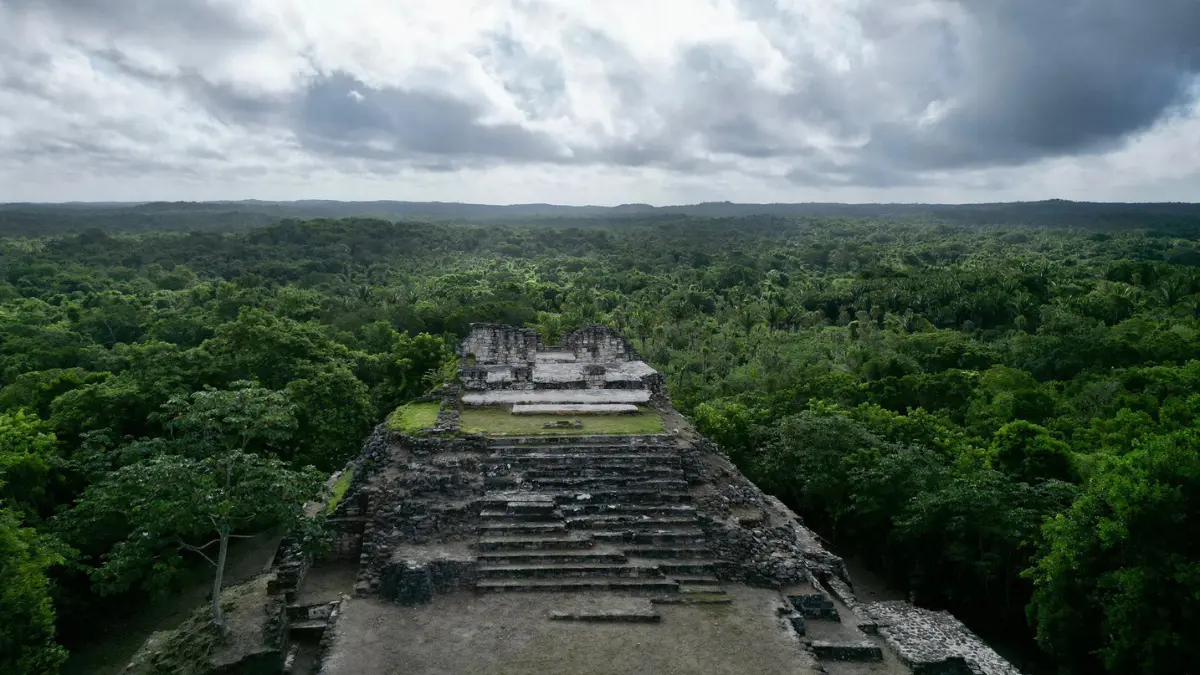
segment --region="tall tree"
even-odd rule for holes
[[[304,503],[321,496],[324,476],[312,468],[291,470],[281,461],[235,450],[200,459],[176,455],[163,455],[119,469],[103,481],[87,487],[71,517],[76,528],[107,527],[118,521],[125,536],[104,556],[102,564],[93,572],[93,579],[102,595],[126,591],[141,581],[143,586],[162,587],[164,576],[180,569],[183,552],[192,552],[214,565],[212,609],[214,623],[224,632],[225,623],[220,601],[229,542],[277,526],[314,535],[313,523],[305,516]]]

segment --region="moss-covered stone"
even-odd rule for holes
[[[273,575],[264,574],[242,584],[226,588],[222,594],[222,606],[226,613],[227,635],[222,637],[214,624],[207,605],[195,611],[177,629],[153,633],[122,671],[122,675],[276,675],[282,671],[284,652],[285,607],[281,597],[268,595],[267,588]]]

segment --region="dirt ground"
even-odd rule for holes
[[[464,593],[436,597],[431,604],[408,608],[374,599],[352,599],[345,606],[321,675],[360,675],[366,673],[420,673],[424,675],[705,675],[815,675],[820,672],[788,625],[774,613],[782,601],[776,592],[742,587],[725,587],[734,599],[731,605],[689,606],[658,606],[662,619],[659,624],[601,624],[549,621],[550,611],[568,609],[578,600],[568,596],[548,594],[477,595]]]
[[[300,587],[295,604],[302,605],[311,605],[336,601],[344,594],[353,596],[358,567],[358,561],[328,561],[315,564],[309,571]]]

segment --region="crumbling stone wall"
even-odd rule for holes
[[[413,576],[405,576],[406,561],[394,559],[396,551],[411,546],[466,541],[475,538],[484,486],[482,461],[483,439],[471,437],[410,437],[390,431],[381,425],[366,444],[351,488],[342,502],[366,503],[356,594],[387,592],[390,598],[417,592],[395,590],[416,583]],[[431,585],[434,589],[452,586],[439,581]]]
[[[593,324],[567,335],[563,340],[563,346],[574,353],[577,361],[588,363],[612,363],[624,361],[641,360],[636,351],[624,338],[607,326]]]
[[[476,365],[528,363],[533,361],[541,343],[540,337],[535,329],[524,329],[501,325],[489,324],[471,324],[471,331],[460,345],[458,356],[469,360],[472,356]]]
[[[775,588],[808,580],[815,576],[847,578],[844,562],[824,548],[815,534],[804,526],[801,519],[777,499],[764,493],[746,478],[708,440],[700,439],[682,453],[681,462],[685,478],[694,487],[694,502],[700,527],[704,532],[714,559],[719,560],[718,571],[722,579],[755,586]]]

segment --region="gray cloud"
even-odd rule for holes
[[[1061,0],[1057,2],[1015,0],[1001,3],[961,3],[977,30],[973,35],[960,35],[954,45],[955,73],[943,81],[957,103],[942,121],[926,128],[881,120],[872,130],[872,139],[863,153],[864,164],[878,162],[904,169],[937,169],[1020,164],[1049,156],[1103,151],[1148,128],[1183,103],[1200,68],[1200,4],[1189,0]]]
[[[680,43],[671,60],[650,60],[604,23],[565,25],[558,47],[549,47],[515,21],[491,27],[466,52],[496,88],[432,86],[428,78],[379,77],[368,59],[334,58],[312,34],[283,42],[279,28],[228,2],[131,0],[0,0],[0,15],[62,29],[57,35],[0,25],[0,121],[13,129],[0,145],[6,153],[53,162],[74,156],[110,171],[124,162],[130,172],[188,166],[188,175],[203,176],[192,160],[247,171],[238,134],[253,142],[260,161],[369,163],[371,172],[386,173],[389,166],[438,173],[467,168],[550,164],[565,167],[659,168],[688,175],[740,170],[749,175],[781,175],[796,185],[878,187],[927,185],[936,173],[1012,168],[1052,158],[1108,153],[1194,102],[1200,67],[1200,3],[1195,0],[873,0],[842,16],[834,30],[796,17],[770,0],[742,0],[737,6],[758,31],[753,39],[726,34]],[[58,54],[81,56],[127,96],[159,96],[192,125],[188,129],[134,113],[147,99],[121,101],[115,113],[93,115],[93,128],[79,121],[85,100],[65,86]],[[246,55],[245,73],[288,50],[309,67],[288,86],[250,86],[230,75]],[[579,91],[601,83],[612,123],[585,122]],[[764,62],[785,64],[785,69],[764,78]],[[540,5],[521,1],[515,11],[541,12]],[[26,112],[31,100],[57,116]],[[497,97],[505,97],[512,108],[498,115]],[[381,30],[380,39],[408,40]],[[818,49],[828,39],[833,56]],[[599,80],[579,79],[594,69]]]
[[[344,72],[316,78],[305,91],[298,105],[296,130],[302,143],[316,151],[376,158],[445,154],[531,161],[555,161],[555,145],[547,138],[513,125],[483,125],[479,121],[483,111],[459,100],[430,93],[388,88],[372,88]]]

